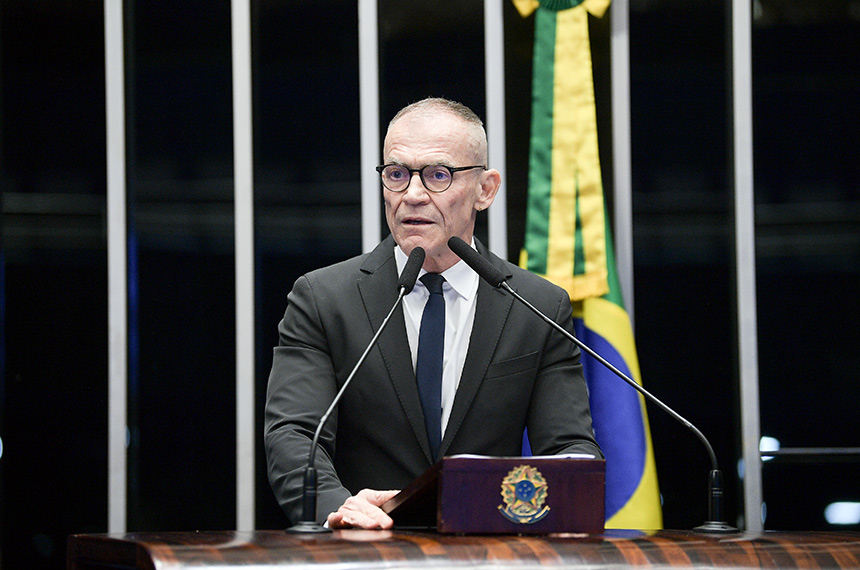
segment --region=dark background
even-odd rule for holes
[[[105,108],[103,4],[93,0],[0,0],[0,188],[2,192],[0,304],[0,567],[63,568],[67,534],[107,531],[107,312]],[[229,529],[235,526],[235,396],[230,1],[189,0],[181,2],[126,2],[129,226],[129,530]],[[858,413],[860,257],[860,140],[860,10],[854,1],[757,0],[753,5],[754,139],[761,432],[789,446],[860,446]],[[700,428],[711,439],[726,477],[729,522],[743,526],[732,211],[729,3],[718,0],[631,0],[630,20],[636,338],[644,385]],[[259,0],[253,4],[256,256],[257,422],[262,436],[262,405],[277,325],[294,278],[308,270],[360,253],[360,191],[359,145],[357,4],[349,0]],[[379,0],[381,111],[383,124],[401,105],[431,95],[462,100],[484,117],[483,3],[471,0],[418,3]],[[860,500],[858,461],[793,463],[778,459],[763,464],[766,529],[829,529],[822,512],[834,500]],[[533,18],[524,19],[505,1],[509,258],[516,261],[524,230]],[[707,456],[693,435],[658,410],[649,408],[666,528],[692,528],[706,518],[705,483]],[[612,201],[608,16],[590,19],[605,187]],[[286,523],[268,488],[261,445],[257,457],[257,527],[280,528]]]

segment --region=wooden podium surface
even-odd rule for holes
[[[68,540],[68,570],[120,569],[239,568],[334,568],[352,570],[375,568],[398,569],[423,569],[471,566],[524,569],[545,567],[602,569],[628,567],[697,568],[830,568],[837,569],[860,568],[860,533],[801,533],[773,532],[706,535],[688,531],[607,531],[603,534],[528,536],[507,535],[479,536],[444,535],[431,532],[343,530],[324,535],[298,536],[275,531],[232,532],[135,533],[118,535],[73,535]]]

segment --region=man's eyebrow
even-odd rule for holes
[[[450,168],[455,168],[449,161],[443,161],[439,160],[441,161],[429,162],[422,165],[419,169],[428,166],[444,166]],[[394,165],[403,166],[409,168],[409,166],[407,163],[397,160],[392,159],[388,159],[384,164],[389,165]]]

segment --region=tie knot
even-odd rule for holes
[[[430,294],[442,294],[442,283],[446,280],[439,273],[427,273],[421,277],[422,283],[426,286]]]

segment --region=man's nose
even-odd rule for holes
[[[412,195],[416,197],[422,197],[429,195],[429,191],[424,184],[423,179],[420,174],[419,170],[414,172],[410,173],[410,182],[404,192],[406,196]]]

